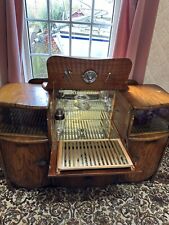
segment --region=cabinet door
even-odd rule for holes
[[[25,142],[21,142],[17,143],[12,141],[0,140],[1,145],[2,157],[3,159],[6,175],[9,182],[17,186],[22,187],[31,188],[36,187],[40,187],[45,185],[48,183],[48,179],[47,175],[48,173],[49,159],[50,152],[49,151],[48,141],[39,141],[35,142],[35,141],[32,142],[30,141],[26,143]]]

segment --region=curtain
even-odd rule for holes
[[[21,0],[1,0],[0,3],[0,33],[1,31],[0,40],[0,49],[1,47],[0,56],[1,60],[0,67],[0,85],[3,85],[4,83],[11,82],[24,82],[23,70],[22,63],[22,39],[23,17],[23,1]]]
[[[160,0],[122,0],[122,4],[119,22],[114,50],[113,55],[114,58],[125,57],[130,58],[133,64],[131,72],[129,78],[135,80],[139,83],[142,84],[144,80],[145,71],[148,57],[152,38],[155,23],[159,1]]]

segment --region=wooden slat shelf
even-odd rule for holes
[[[107,139],[109,140],[101,139],[103,140],[73,141],[64,141],[60,142],[59,148],[58,150],[61,158],[59,161],[58,169],[61,171],[68,170],[76,170],[95,169],[99,169],[122,168],[132,168],[133,164],[131,160],[121,142],[120,139]]]

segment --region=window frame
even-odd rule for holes
[[[92,29],[93,25],[97,25],[102,23],[95,23],[93,22],[94,10],[94,5],[97,0],[93,0],[92,3],[92,12],[91,23],[86,23],[82,22],[72,21],[71,17],[72,9],[72,0],[70,0],[70,21],[64,21],[54,20],[50,19],[50,17],[49,0],[47,0],[47,19],[32,19],[27,17],[26,6],[26,0],[24,0],[24,16],[23,37],[23,52],[22,50],[23,65],[25,80],[27,82],[33,78],[37,78],[33,74],[32,56],[51,56],[51,49],[50,47],[51,37],[50,33],[51,29],[50,25],[52,22],[63,23],[69,24],[70,28],[69,45],[69,56],[71,56],[72,49],[72,39],[71,37],[72,33],[72,29],[71,31],[72,24],[89,25],[91,24],[90,34],[89,39],[90,39],[89,44],[89,54],[87,58],[92,58],[91,55],[91,46],[92,40],[91,42],[92,33]],[[31,53],[31,49],[29,36],[28,21],[32,22],[36,21],[37,22],[46,22],[48,26],[48,37],[50,41],[48,44],[48,49],[49,49],[48,53]],[[107,58],[111,58],[113,54],[114,47],[118,24],[120,14],[121,4],[122,0],[114,0],[113,11],[111,22],[108,26],[111,26],[111,29],[109,39],[109,44],[108,49]]]

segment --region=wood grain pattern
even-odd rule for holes
[[[51,177],[55,177],[57,172],[57,163],[58,157],[57,159],[58,154],[58,150],[57,148],[58,144],[57,143],[53,143],[51,147],[50,157],[49,168],[48,176]]]
[[[7,179],[9,179],[10,183],[20,187],[32,188],[37,187],[41,187],[47,185],[51,179],[54,185],[80,186],[97,185],[101,186],[109,183],[124,182],[136,182],[148,179],[157,171],[165,149],[168,139],[169,132],[166,131],[145,133],[135,133],[131,136],[129,130],[133,123],[133,110],[137,109],[144,110],[164,107],[169,107],[169,94],[159,87],[155,85],[130,85],[128,91],[126,88],[126,81],[127,77],[125,72],[126,64],[129,72],[130,63],[125,61],[122,71],[122,78],[112,79],[108,84],[103,84],[106,67],[101,68],[102,63],[94,61],[89,61],[86,65],[91,65],[90,69],[98,68],[100,80],[93,85],[91,89],[99,90],[106,87],[109,89],[117,88],[126,90],[121,91],[117,91],[116,98],[112,103],[114,105],[113,109],[112,122],[116,127],[122,140],[125,138],[127,151],[131,159],[134,164],[135,168],[122,168],[90,169],[74,171],[70,170],[66,171],[58,171],[58,167],[61,157],[58,151],[58,143],[56,139],[54,124],[54,113],[56,108],[55,91],[51,92],[52,88],[83,89],[90,89],[88,85],[79,80],[79,72],[86,68],[83,61],[67,61],[65,65],[70,65],[77,73],[73,79],[73,86],[69,86],[70,83],[66,83],[63,78],[61,72],[64,67],[65,59],[62,58],[60,67],[56,68],[55,62],[56,58],[52,58],[52,64],[48,86],[49,94],[39,85],[35,84],[9,84],[0,89],[0,122],[4,121],[1,114],[8,111],[10,107],[25,108],[30,110],[35,109],[43,109],[48,110],[47,116],[48,126],[48,133],[46,137],[44,136],[33,137],[20,135],[0,135],[0,148]],[[111,66],[116,62],[118,66],[121,64],[115,60]],[[58,76],[57,80],[55,76],[58,68]],[[80,62],[79,66],[77,66],[77,62]],[[2,107],[7,109],[3,111]],[[112,71],[120,71],[116,69]],[[56,82],[52,82],[56,79]]]
[[[60,90],[58,89],[92,90],[107,90],[118,89],[122,90],[127,89],[128,79],[132,64],[130,60],[125,58],[121,59],[98,59],[100,60],[92,59],[82,59],[66,57],[58,56],[53,56],[48,59],[47,63],[48,75],[48,83],[46,87],[47,90],[50,90],[54,88]],[[92,70],[96,72],[97,78],[94,83],[88,84],[83,81],[82,76],[87,70]],[[64,71],[71,71],[70,76],[65,76]]]
[[[162,133],[158,132],[159,133],[152,132],[144,134],[140,133],[134,135],[130,135],[128,138],[129,140],[142,141],[153,141],[161,139],[167,137],[169,137],[169,131],[167,132],[160,132]]]
[[[113,110],[112,121],[113,123],[117,129],[121,138],[125,139],[127,138],[128,130],[131,118],[131,106],[123,95],[119,92],[116,93],[114,108]]]
[[[4,105],[2,106],[8,105],[18,107],[16,106],[22,107],[26,107],[31,108],[29,107],[44,109],[44,108],[47,109],[48,103],[48,93],[40,86],[42,85],[34,84],[26,84],[12,83],[4,86],[0,89],[0,105]]]
[[[106,170],[101,170],[103,171],[93,170],[85,171],[85,173],[82,172],[84,171],[75,171],[67,173],[68,172],[63,172],[59,175],[57,177],[53,177],[51,180],[51,184],[56,187],[57,186],[61,186],[70,188],[81,187],[85,188],[88,187],[92,186],[101,187],[105,187],[105,185],[115,184],[125,182],[129,182],[129,181],[128,177],[133,175],[137,173],[137,174],[141,172],[142,171],[132,171],[129,169],[110,169]]]
[[[44,137],[43,138],[39,137],[32,137],[19,135],[15,136],[10,135],[8,136],[9,135],[4,136],[0,135],[0,140],[3,140],[9,142],[16,143],[29,144],[33,144],[44,143],[48,142],[48,138]]]
[[[154,108],[158,108],[164,106],[169,106],[169,94],[160,87],[156,85],[133,85],[128,87],[130,88],[125,92],[123,92],[124,97],[125,97],[130,104],[131,104],[134,109],[139,109]]]
[[[137,141],[129,140],[129,152],[131,156],[135,166],[137,170],[141,170],[142,172],[138,174],[131,174],[133,175],[128,177],[128,178],[130,181],[134,181],[134,182],[146,180],[153,176],[156,172],[158,168],[164,153],[167,143],[168,137],[165,137],[157,140],[147,141],[142,141],[144,140]]]
[[[28,143],[24,142],[17,143],[12,141],[6,140],[1,140],[0,145],[1,143],[1,149],[5,170],[6,168],[6,174],[7,178],[10,182],[11,183],[19,187],[31,188],[40,187],[48,184],[48,180],[47,173],[48,175],[49,155],[50,151],[49,150],[48,142],[42,143],[37,142],[37,143],[33,142]]]

